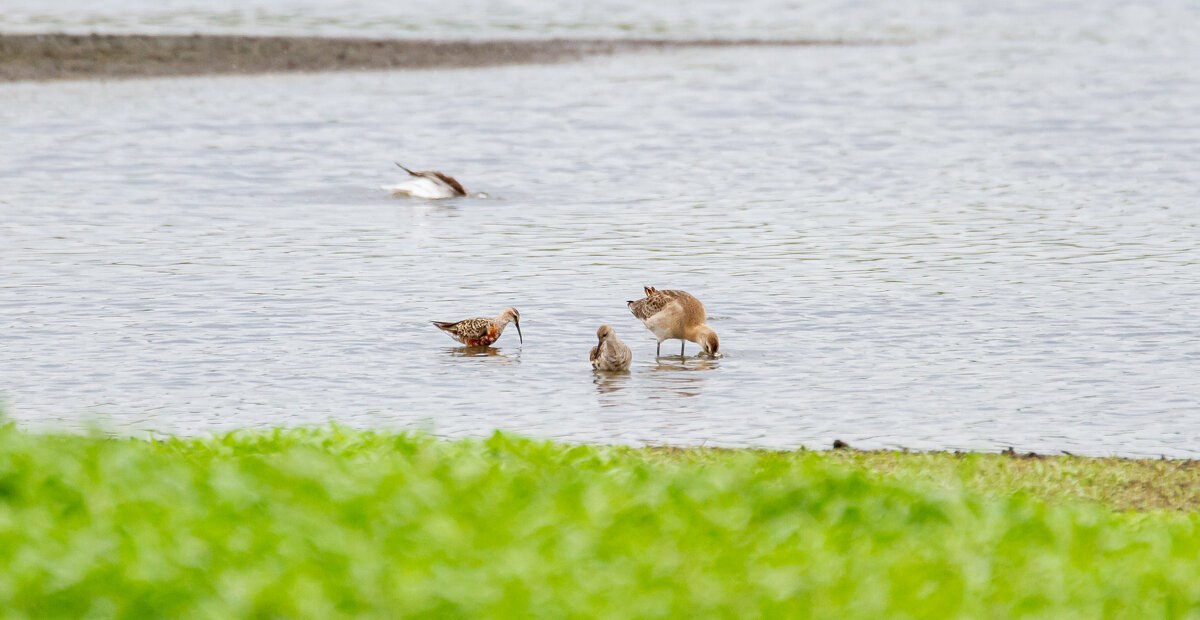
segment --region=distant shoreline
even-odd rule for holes
[[[222,74],[407,69],[438,69],[563,62],[590,56],[633,51],[707,47],[856,45],[883,44],[887,42],[835,40],[698,39],[683,40],[647,39],[392,40],[301,36],[179,35],[84,35],[54,33],[46,34],[0,34],[0,81],[128,78]]]

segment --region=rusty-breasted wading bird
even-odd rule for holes
[[[658,290],[652,287],[644,287],[646,297],[626,303],[635,317],[639,318],[658,340],[656,355],[661,355],[661,342],[670,339],[681,339],[681,358],[687,341],[692,341],[702,346],[704,352],[713,357],[718,353],[719,341],[716,333],[706,325],[706,313],[703,304],[695,297],[683,291],[673,290]]]
[[[589,356],[594,369],[604,371],[617,371],[628,370],[631,364],[632,356],[629,347],[616,336],[614,330],[608,325],[603,325],[597,330],[598,345],[591,349]]]
[[[469,347],[490,346],[500,337],[507,324],[511,322],[516,326],[521,344],[523,339],[519,325],[519,314],[516,309],[510,307],[501,312],[497,317],[487,318],[471,318],[456,322],[446,322],[432,321],[433,324],[459,342]]]
[[[394,195],[403,195],[417,198],[432,199],[439,199],[457,197],[466,195],[465,189],[456,179],[439,171],[413,171],[396,162],[398,166],[409,174],[411,178],[397,184],[381,186],[382,190],[391,191]]]

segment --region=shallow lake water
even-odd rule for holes
[[[0,396],[9,418],[34,429],[99,425],[117,432],[196,433],[336,420],[359,428],[421,428],[445,436],[482,435],[498,429],[569,441],[825,448],[837,437],[857,447],[1058,451],[1139,456],[1200,456],[1200,87],[1195,9],[1184,3],[1023,6],[1000,12],[963,4],[821,6],[762,1],[722,31],[716,3],[697,3],[691,16],[661,12],[629,24],[579,8],[574,29],[548,9],[523,9],[521,26],[538,35],[858,36],[907,41],[879,46],[682,50],[619,55],[566,64],[455,70],[0,84]],[[186,2],[173,18],[135,1],[107,29],[394,34],[384,4],[269,2],[254,19],[222,25]],[[676,340],[655,361],[653,338],[624,307],[645,285],[685,289],[705,302],[724,357],[680,360]],[[446,171],[488,197],[435,202],[394,199],[377,187],[401,178],[391,161]],[[496,314],[510,304],[522,312],[523,347],[512,327],[486,356],[463,350],[427,322]],[[593,375],[586,357],[599,324],[609,323],[634,351],[633,372],[618,376]],[[0,27],[66,29],[96,28],[87,11],[50,13],[19,0]],[[519,28],[481,21],[473,28],[429,19],[410,30],[420,35],[504,36]],[[282,25],[262,23],[272,6],[295,17]],[[353,28],[326,19],[339,11]]]

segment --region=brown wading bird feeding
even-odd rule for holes
[[[407,172],[411,178],[398,184],[381,186],[381,188],[394,194],[427,199],[439,199],[465,196],[466,192],[462,185],[454,178],[439,171],[413,171],[395,161],[397,166]]]
[[[616,336],[614,331],[609,325],[603,325],[597,330],[598,345],[591,349],[589,356],[594,369],[604,371],[619,371],[628,370],[631,364],[632,356],[629,347]]]
[[[715,332],[706,325],[706,313],[703,304],[695,297],[683,291],[673,290],[658,290],[652,287],[644,287],[645,298],[626,302],[632,313],[654,334],[658,341],[656,356],[661,354],[661,343],[666,339],[681,339],[681,358],[687,341],[691,341],[702,346],[704,352],[711,356],[716,356],[719,348],[719,341]]]
[[[469,347],[486,347],[494,343],[501,335],[507,324],[511,322],[516,326],[520,341],[523,345],[523,338],[519,324],[519,314],[516,309],[510,307],[501,312],[497,317],[489,318],[473,318],[455,322],[448,322],[432,321],[433,324],[459,342]]]

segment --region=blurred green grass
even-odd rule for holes
[[[1094,492],[1103,481],[1136,478],[1106,470],[1138,462],[1077,459],[1052,471],[1006,469],[1004,462],[1027,463],[996,455],[928,455],[653,449],[568,445],[496,435],[486,440],[438,441],[425,436],[354,431],[337,427],[236,433],[211,438],[158,441],[31,433],[0,426],[0,609],[5,617],[335,618],[340,617],[1018,617],[1183,617],[1200,615],[1200,534],[1195,513],[1165,510],[1128,512]],[[1195,480],[1190,468],[1179,468],[1179,479]]]

